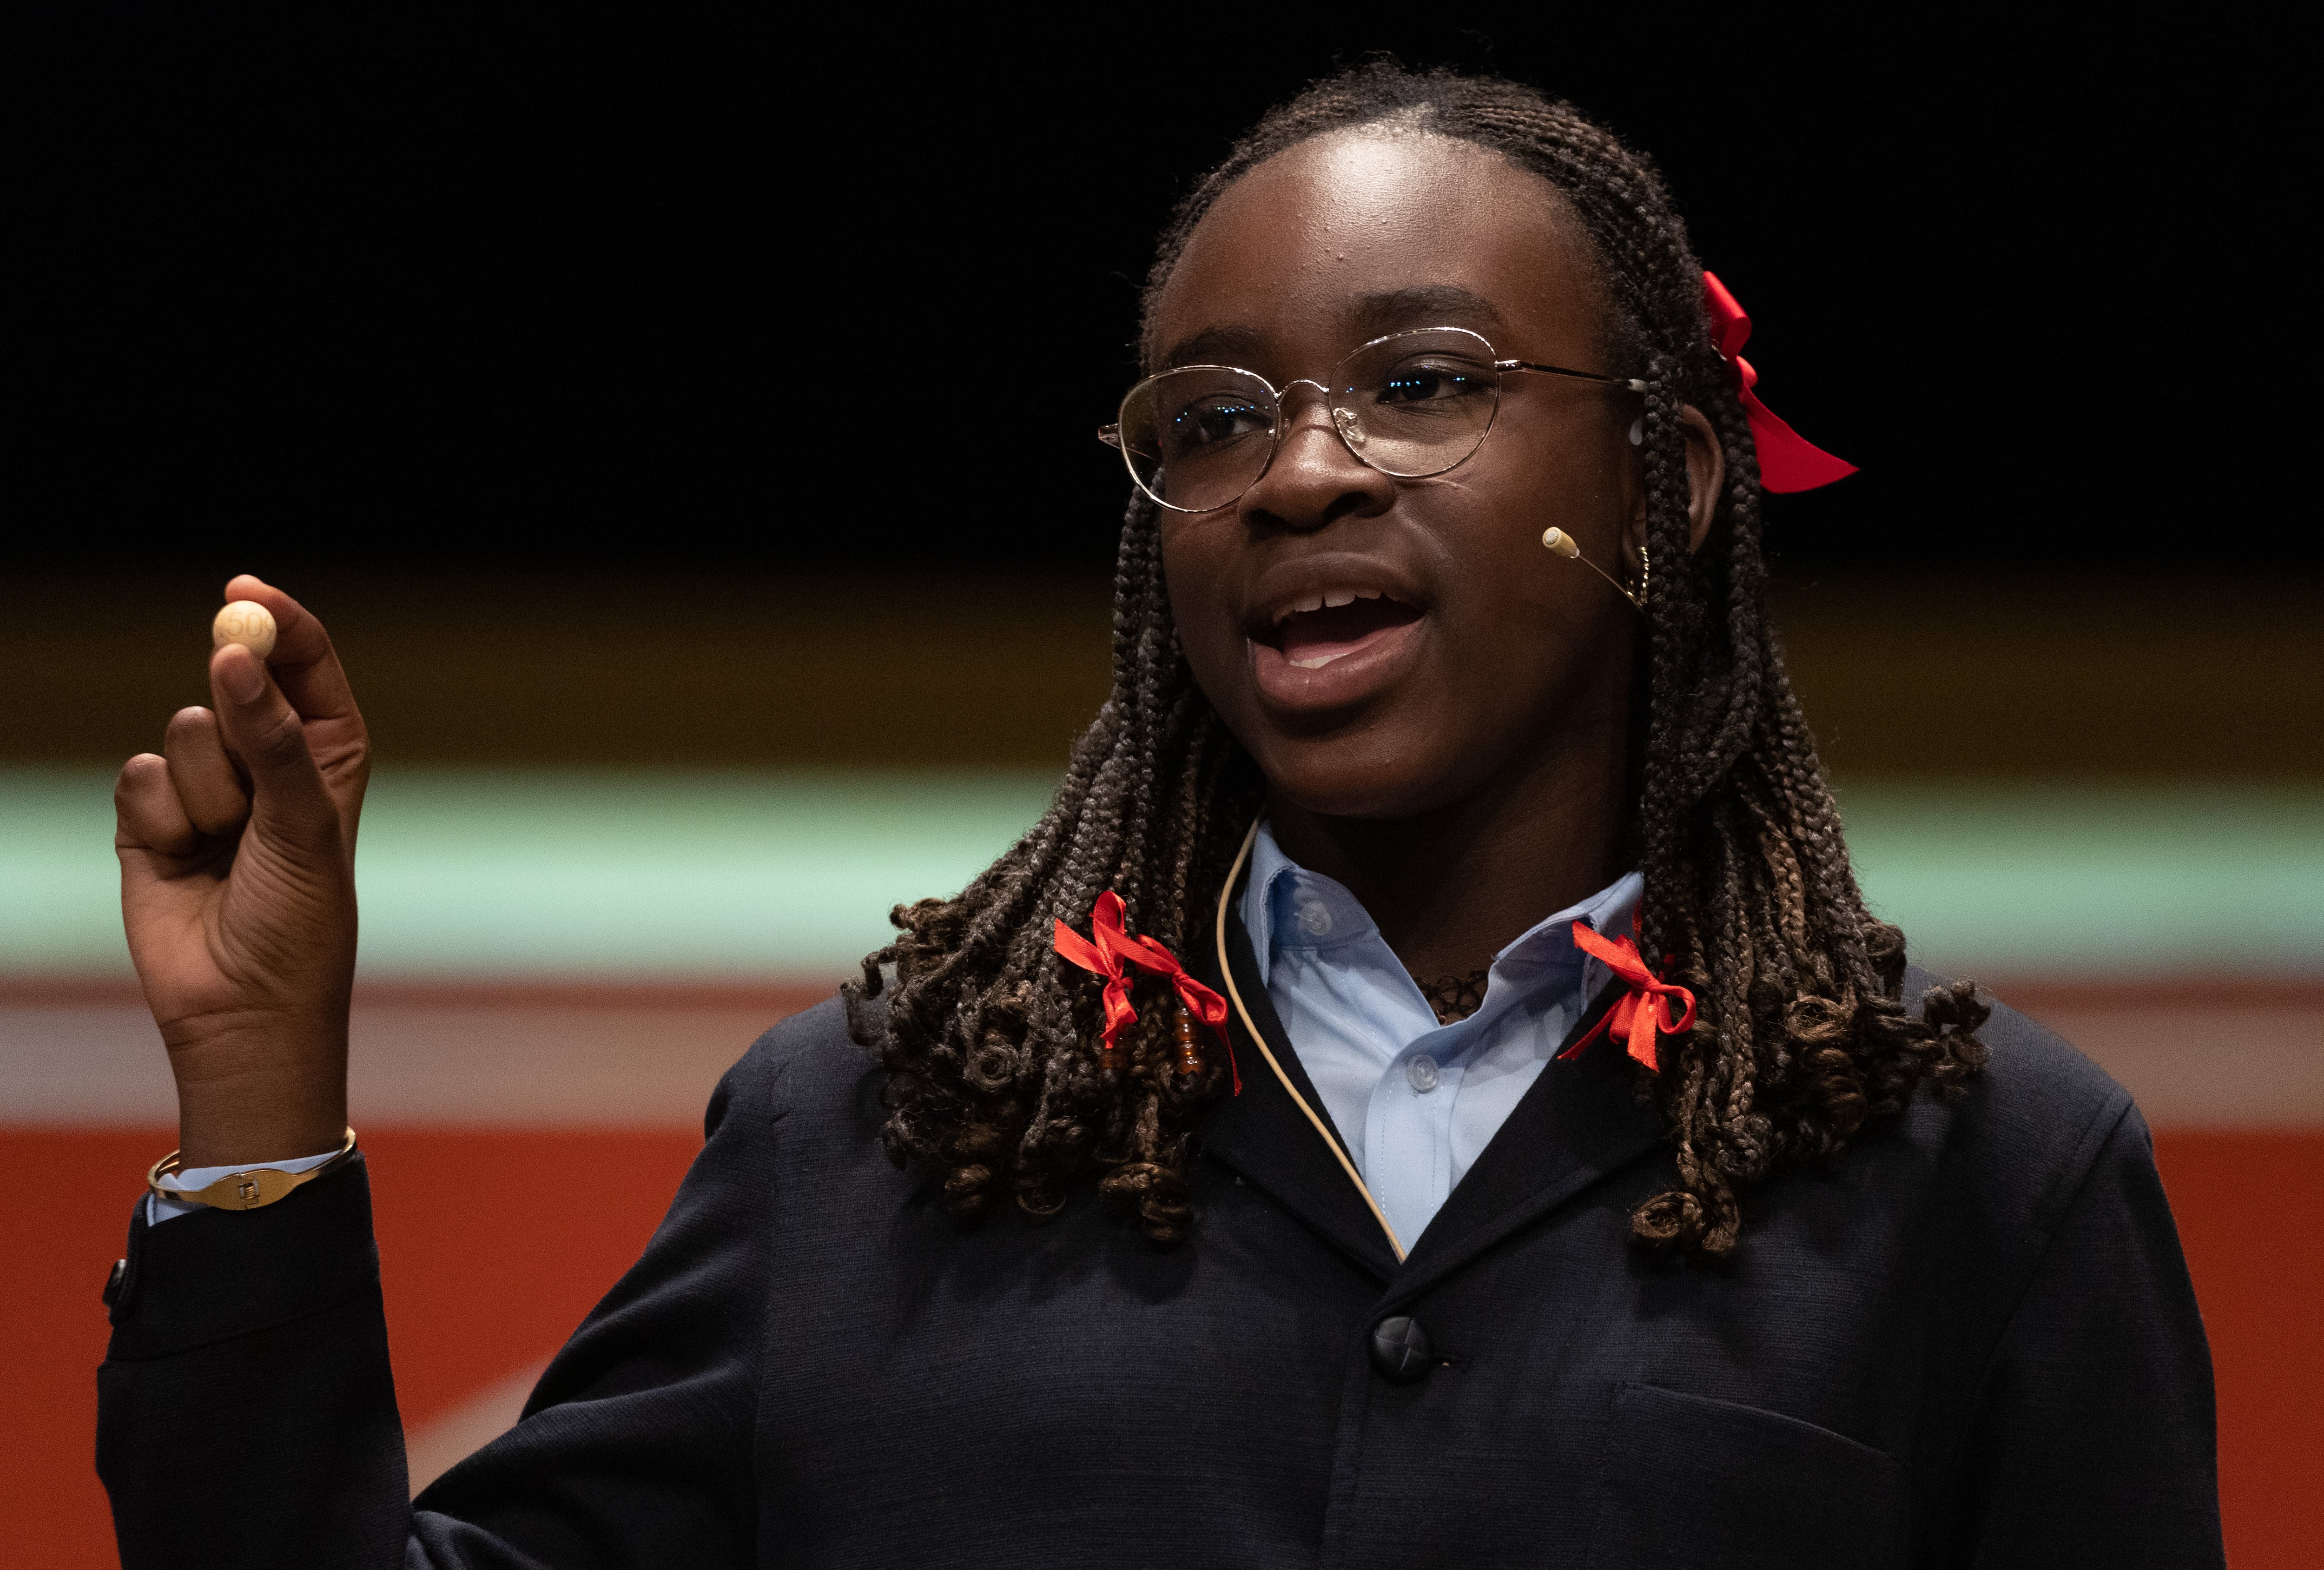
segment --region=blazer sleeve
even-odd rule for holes
[[[2224,1564],[2217,1490],[2216,1420],[2211,1362],[2189,1272],[2155,1166],[2147,1125],[2130,1107],[2107,1137],[2061,1218],[2006,1329],[1986,1375],[1970,1445],[1974,1474],[1964,1561],[1983,1570],[2053,1570],[2060,1565],[2201,1567]]]
[[[124,1570],[262,1567],[583,1566],[666,1563],[708,1566],[752,1563],[756,1528],[752,1465],[774,1117],[754,1053],[723,1080],[706,1117],[707,1141],[648,1249],[551,1362],[516,1427],[408,1501],[403,1443],[392,1379],[365,1170],[360,1159],[281,1204],[244,1215],[212,1212],[149,1227],[139,1206],[99,1386],[98,1471],[110,1494]]]

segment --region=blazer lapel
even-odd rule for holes
[[[1663,1144],[1664,1131],[1659,1113],[1635,1101],[1628,1057],[1610,1032],[1572,1060],[1553,1057],[1412,1247],[1390,1297],[1407,1300],[1536,1219]],[[1558,1049],[1564,1052],[1611,1007],[1624,991],[1618,981],[1602,991]]]
[[[1228,1029],[1240,1073],[1242,1093],[1216,1103],[1199,1131],[1204,1150],[1268,1195],[1386,1283],[1398,1266],[1382,1227],[1341,1165],[1341,1159],[1271,1071],[1235,1010],[1230,1009]],[[1259,976],[1250,940],[1238,917],[1230,915],[1226,930],[1228,958],[1235,989],[1286,1076],[1329,1129],[1331,1121],[1280,1025]],[[1225,991],[1213,944],[1206,942],[1194,948],[1193,974],[1216,990]]]

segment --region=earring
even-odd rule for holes
[[[1639,550],[1640,571],[1637,592],[1629,596],[1635,606],[1642,612],[1646,609],[1648,598],[1651,573],[1650,555],[1642,541]]]
[[[1643,415],[1634,419],[1628,431],[1628,440],[1634,447],[1643,445]]]

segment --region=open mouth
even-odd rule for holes
[[[1264,641],[1278,650],[1287,664],[1301,670],[1319,670],[1376,643],[1396,631],[1418,622],[1422,611],[1377,589],[1334,589],[1307,596],[1304,600],[1278,611]]]

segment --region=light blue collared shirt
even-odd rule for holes
[[[1644,887],[1640,874],[1629,873],[1591,898],[1543,919],[1494,956],[1483,1004],[1469,1018],[1443,1026],[1362,907],[1342,884],[1291,863],[1263,824],[1254,844],[1241,910],[1262,981],[1295,1049],[1397,1238],[1408,1251],[1613,973],[1572,943],[1572,924],[1579,919],[1602,934],[1627,935]]]

